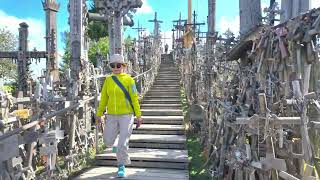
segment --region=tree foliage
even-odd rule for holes
[[[0,51],[12,51],[16,50],[17,39],[15,35],[6,29],[2,28],[0,28]],[[12,80],[16,80],[17,78],[17,65],[14,63],[13,63],[11,59],[0,59],[0,78],[3,78]]]
[[[106,22],[104,22],[90,21],[88,25],[88,35],[90,39],[96,42],[99,41],[100,38],[108,36],[108,23]],[[89,4],[90,4],[89,11],[91,13],[98,13],[98,11],[94,4],[95,3],[91,0],[88,0]]]
[[[70,67],[71,54],[70,39],[70,32],[66,31],[61,33],[62,41],[63,41],[65,45],[64,49],[64,53],[62,57],[62,62],[60,66],[61,66],[61,70],[64,71]]]
[[[98,38],[100,39],[96,42],[97,41],[91,41],[89,46],[88,55],[89,61],[95,65],[96,65],[97,59],[97,53],[99,53],[104,57],[106,57],[109,51],[109,41],[108,37],[104,37],[102,38]],[[69,32],[66,32],[62,33],[63,40],[65,44],[64,53],[62,58],[63,60],[61,66],[61,71],[63,71],[68,68],[70,67],[71,54],[70,39],[70,34]]]
[[[95,65],[96,65],[97,59],[97,53],[101,53],[99,54],[106,58],[109,51],[109,38],[107,37],[102,37],[104,38],[100,38],[98,42],[92,42],[90,45],[89,51],[88,53],[88,57],[90,61],[91,62]]]

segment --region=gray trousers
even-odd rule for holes
[[[128,154],[129,144],[129,139],[131,135],[133,128],[134,119],[133,115],[106,115],[106,119],[105,128],[103,136],[104,138],[104,142],[107,147],[116,146],[117,146],[117,161],[118,165],[124,165],[131,164],[131,162],[130,158]],[[117,139],[117,145],[115,141],[116,137]],[[119,135],[118,139],[117,137],[117,136]]]

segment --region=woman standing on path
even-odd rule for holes
[[[101,122],[101,117],[106,109],[107,111],[106,120],[104,134],[104,143],[109,147],[113,145],[116,138],[119,133],[119,137],[116,155],[117,155],[118,173],[118,177],[125,177],[125,166],[131,163],[128,153],[129,138],[130,138],[133,128],[134,118],[134,114],[137,118],[137,127],[139,127],[142,122],[140,107],[138,99],[138,94],[135,83],[132,77],[124,72],[126,64],[122,55],[115,54],[110,57],[110,65],[113,74],[107,77],[106,77],[101,93],[101,97],[98,109],[96,114],[97,118],[97,121]]]

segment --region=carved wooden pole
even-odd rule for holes
[[[215,22],[216,24],[215,20],[216,6],[216,0],[208,0],[208,35],[207,39],[209,48],[214,44],[215,28]]]
[[[18,90],[23,92],[26,95],[28,89],[28,85],[27,81],[29,77],[28,73],[29,63],[27,58],[26,57],[26,53],[24,53],[28,51],[28,25],[24,22],[20,24],[19,33],[19,41],[18,58]]]
[[[122,17],[120,12],[115,12],[114,23],[114,39],[115,53],[123,55],[123,27],[123,22]]]
[[[114,38],[114,28],[112,24],[114,23],[111,21],[108,22],[108,26],[109,42],[109,54],[111,55],[115,54],[115,46],[114,41],[115,43]]]
[[[48,82],[51,76],[53,78],[53,82],[59,81],[58,61],[57,56],[57,34],[56,13],[58,12],[60,4],[57,4],[56,0],[44,0],[46,1],[42,1],[43,7],[46,13],[46,51],[48,54],[46,66],[48,72],[47,75],[47,80]]]
[[[280,17],[280,22],[282,23],[287,21],[290,19],[295,17],[304,12],[307,12],[310,8],[310,4],[311,4],[310,0],[282,0],[281,3],[281,7],[282,13]]]
[[[257,26],[261,24],[262,15],[261,14],[261,4],[260,0],[240,0],[239,4],[240,10],[240,34],[243,35],[247,33],[252,29]]]
[[[70,76],[71,80],[71,88],[68,98],[74,105],[79,99],[79,92],[82,91],[80,79],[85,76],[82,72],[85,67],[87,63],[87,53],[86,49],[87,49],[85,41],[85,26],[84,28],[85,18],[84,20],[86,9],[85,0],[81,0],[79,4],[79,0],[70,0],[70,15],[69,19],[70,27],[70,33],[71,55],[71,60],[70,64],[71,70]],[[70,130],[69,134],[70,146],[70,150],[74,149],[75,143],[75,128],[77,117],[76,113],[74,113],[69,116],[70,120]]]

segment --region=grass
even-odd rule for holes
[[[203,166],[206,160],[206,159],[202,154],[202,150],[203,150],[199,141],[195,135],[188,135],[187,142],[188,154],[188,158],[190,161],[189,167],[189,171],[190,179],[193,180],[206,180],[211,179],[211,176],[209,171],[205,168],[203,170]]]
[[[206,157],[202,154],[203,148],[198,138],[198,134],[193,133],[190,131],[189,124],[189,111],[188,113],[189,106],[185,96],[185,93],[183,87],[181,87],[181,95],[182,107],[184,116],[184,120],[186,125],[187,133],[187,140],[188,158],[190,162],[189,167],[189,172],[190,180],[206,180],[211,179],[211,176],[209,170],[203,167],[206,161]]]

